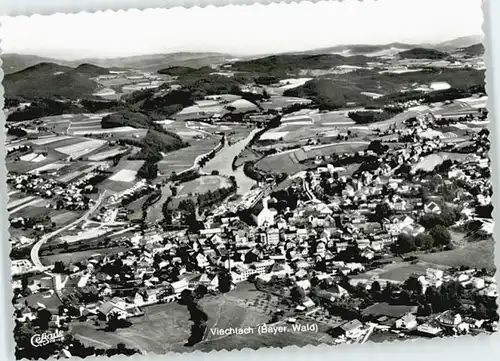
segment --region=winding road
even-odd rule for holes
[[[41,272],[46,271],[49,267],[43,265],[39,257],[40,249],[47,241],[82,221],[86,221],[89,217],[101,204],[104,199],[106,193],[105,189],[99,196],[95,203],[83,216],[78,219],[55,231],[45,235],[36,243],[34,245],[31,250],[30,256],[35,269]]]

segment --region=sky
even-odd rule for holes
[[[136,10],[90,13],[42,15],[10,17],[0,17],[2,25],[0,29],[1,47],[4,53],[30,54],[67,60],[87,58],[104,58],[179,52],[217,52],[237,55],[255,55],[314,49],[342,44],[384,44],[394,42],[404,42],[413,44],[444,41],[463,36],[481,34],[483,19],[480,0],[345,0],[341,1],[305,2],[288,4],[211,6],[207,7]]]

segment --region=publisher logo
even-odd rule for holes
[[[40,334],[36,334],[31,337],[31,344],[35,347],[40,347],[45,346],[51,343],[55,343],[56,342],[61,341],[64,339],[64,335],[62,331],[60,330],[56,330],[55,332],[51,333],[47,332]]]

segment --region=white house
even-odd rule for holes
[[[265,197],[262,202],[257,204],[252,211],[252,217],[254,221],[258,227],[266,226],[270,226],[274,225],[274,218],[277,213],[276,210],[268,208],[268,202],[269,198]]]
[[[432,201],[430,201],[424,205],[424,212],[429,213],[439,214],[441,213],[441,209],[439,205]]]

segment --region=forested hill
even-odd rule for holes
[[[471,56],[479,56],[484,55],[485,51],[485,48],[483,44],[481,43],[476,43],[478,44],[471,45],[471,46],[460,49],[462,51],[468,55]]]
[[[400,52],[399,55],[401,58],[410,59],[431,59],[442,60],[446,59],[451,58],[450,54],[438,50],[425,48],[415,48]]]
[[[279,75],[299,72],[302,69],[329,69],[334,67],[343,65],[360,66],[367,65],[365,64],[373,59],[362,55],[348,56],[344,56],[336,54],[327,54],[311,55],[303,54],[299,55],[286,54],[282,55],[275,55],[257,59],[242,61],[232,62],[231,69],[239,71],[272,75]]]
[[[77,99],[91,97],[98,85],[92,78],[109,73],[108,69],[89,64],[83,64],[75,68],[52,63],[43,62],[32,66],[18,72],[6,75],[3,82],[6,98],[26,100],[29,101],[39,98]]]

